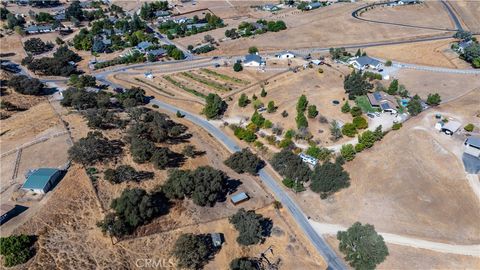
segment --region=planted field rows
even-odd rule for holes
[[[250,82],[246,80],[244,80],[234,77],[219,73],[215,71],[203,68],[199,70],[203,73],[206,74],[207,74],[218,79],[228,82],[231,82],[243,85],[247,85],[251,83]]]
[[[186,86],[179,81],[175,79],[174,79],[170,76],[166,75],[162,77],[170,83],[181,89],[194,95],[205,99],[206,95],[193,89]]]
[[[214,89],[219,91],[226,92],[232,90],[231,88],[223,84],[205,78],[205,77],[195,74],[191,72],[183,72],[182,75],[200,83],[206,85],[206,86]]]

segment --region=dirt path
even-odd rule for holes
[[[426,249],[438,252],[472,256],[480,257],[480,245],[456,245],[430,241],[398,235],[394,234],[379,232],[387,243],[417,248]],[[310,223],[318,234],[326,234],[335,235],[339,231],[343,231],[347,229],[341,225],[324,223],[321,223],[310,220]]]

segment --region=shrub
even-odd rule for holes
[[[347,100],[345,103],[341,108],[342,113],[346,113],[350,112],[351,108]]]
[[[392,127],[392,130],[398,130],[402,127],[402,123],[394,123]]]
[[[436,106],[440,104],[441,100],[441,98],[439,94],[437,93],[433,94],[428,94],[427,100],[426,103],[431,106]]]
[[[315,105],[309,105],[307,110],[307,114],[308,118],[314,118],[318,115],[318,111]]]
[[[359,143],[355,145],[355,152],[357,153],[361,152],[365,149],[365,145],[363,143]]]
[[[285,109],[281,114],[283,118],[284,118],[288,117],[288,113]]]
[[[474,130],[475,126],[471,123],[467,124],[464,128],[464,130],[468,132],[472,132]]]
[[[243,67],[240,62],[236,62],[233,66],[233,70],[236,72],[239,72],[243,70]]]
[[[355,106],[351,108],[350,112],[353,117],[356,117],[362,115],[362,111],[360,107]]]
[[[6,237],[0,237],[0,253],[3,257],[4,265],[6,267],[11,267],[20,264],[24,264],[35,254],[32,248],[36,240],[36,237],[22,234],[20,235],[13,235]]]
[[[352,123],[346,123],[342,128],[342,134],[349,137],[354,137],[357,133],[356,126]]]
[[[368,123],[366,119],[361,116],[358,116],[353,119],[353,124],[356,128],[357,129],[364,129],[368,127]]]
[[[391,60],[387,60],[385,64],[385,66],[390,67],[388,66],[392,66],[392,61]]]
[[[340,152],[342,157],[347,161],[350,161],[354,159],[355,157],[356,152],[354,146],[351,144],[344,144],[346,145],[342,145]]]

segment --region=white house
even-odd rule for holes
[[[322,5],[322,3],[318,2],[313,2],[309,3],[306,7],[307,10],[311,10],[313,9],[320,8]]]
[[[299,156],[302,160],[304,162],[313,166],[315,166],[318,162],[319,161],[315,158],[311,156],[307,155],[303,153],[300,153]]]
[[[292,52],[288,51],[284,51],[284,52],[279,53],[275,55],[276,58],[281,59],[286,59],[295,58],[295,56]]]
[[[357,57],[351,58],[347,63],[353,65],[356,69],[363,70],[369,68],[376,69],[380,69],[382,65],[383,64],[379,61],[375,59],[368,56],[359,56],[361,57]]]
[[[244,61],[243,60],[243,65],[247,67],[256,67],[265,66],[266,64],[264,59],[262,59],[262,57],[257,54],[248,54],[247,56],[246,54]]]
[[[452,135],[461,127],[461,123],[456,121],[449,121],[443,125],[441,129],[441,132],[443,132],[448,135]]]
[[[480,137],[478,136],[471,136],[467,138],[464,143],[465,147],[464,149],[464,153],[471,155],[475,157],[480,158]]]

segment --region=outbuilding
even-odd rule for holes
[[[467,138],[464,143],[465,146],[464,153],[468,154],[475,157],[480,158],[480,136],[471,136]]]
[[[441,131],[448,135],[452,135],[461,127],[461,123],[456,121],[449,121],[442,126]]]
[[[295,58],[295,56],[292,52],[288,51],[284,51],[284,52],[279,53],[274,56],[277,58],[282,59],[286,59]]]
[[[47,193],[55,184],[60,178],[62,171],[54,168],[39,168],[30,173],[27,178],[22,187],[23,190],[29,191],[41,194]]]
[[[245,201],[249,200],[249,196],[244,192],[243,192],[236,194],[231,197],[231,202],[235,205],[236,205]]]
[[[212,242],[214,247],[217,248],[221,246],[223,242],[222,239],[222,235],[219,233],[212,233],[210,234]]]

